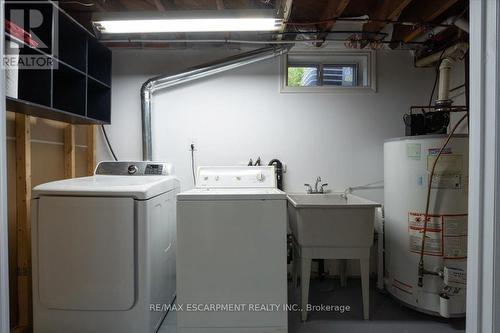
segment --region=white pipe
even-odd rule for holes
[[[452,61],[448,58],[444,58],[441,62],[439,69],[439,79],[438,98],[438,102],[444,102],[449,101],[450,80],[450,76],[452,67]]]
[[[452,23],[456,26],[462,30],[468,33],[469,33],[469,22],[463,18],[458,18]]]
[[[424,58],[420,59],[415,62],[415,67],[424,67],[429,66],[435,62],[441,59],[448,58],[455,59],[458,57],[462,57],[466,52],[469,48],[469,43],[458,43],[446,49],[444,52],[440,51],[432,54]]]
[[[425,42],[429,37],[429,35],[436,35],[445,30],[449,27],[448,26],[454,25],[460,29],[468,33],[469,33],[469,22],[463,18],[452,16],[442,22],[442,26],[437,26],[433,28],[429,31],[426,31],[418,36],[418,37],[414,39],[414,41],[419,42]]]

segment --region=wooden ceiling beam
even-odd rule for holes
[[[128,0],[119,0],[118,2],[122,4],[124,8],[128,11],[142,11],[153,10],[156,8],[153,4],[146,0],[132,0],[134,1]]]
[[[154,4],[158,11],[166,11],[167,9],[161,0],[153,0],[153,4]]]
[[[413,0],[383,0],[381,4],[377,6],[372,15],[369,15],[370,19],[391,21],[395,20],[400,16],[402,12]],[[363,31],[372,33],[381,31],[387,24],[387,22],[371,21],[363,25]]]
[[[105,9],[104,4],[101,4],[99,0],[93,2],[95,7],[97,10],[102,12],[106,11],[106,7]]]
[[[216,5],[215,1],[211,0],[175,0],[175,2],[176,6],[180,9],[187,10],[205,10],[216,9]]]
[[[227,1],[224,1],[224,7],[227,9],[238,9],[236,10],[243,9],[249,9],[254,8],[251,6],[251,2],[248,0],[231,0]]]
[[[419,5],[418,10],[415,11],[414,15],[416,19],[421,22],[431,22],[447,11],[451,7],[456,4],[458,0],[441,0],[423,1],[419,0],[418,3]],[[404,42],[409,42],[411,41],[424,32],[425,27],[419,25],[417,28],[411,29],[405,33],[401,33],[400,40]]]
[[[328,1],[325,6],[321,16],[320,20],[328,20],[334,18],[340,17],[350,2],[352,0],[339,0],[335,1]],[[322,29],[325,31],[331,30],[335,24],[336,20],[331,20],[323,25]]]
[[[218,10],[223,10],[225,8],[224,3],[224,1],[222,0],[216,0],[216,6]]]
[[[325,39],[327,36],[329,31],[332,29],[336,22],[335,18],[340,17],[346,8],[349,4],[351,0],[337,0],[335,1],[328,1],[325,6],[320,17],[319,21],[330,20],[323,24],[318,25],[319,30],[326,31],[323,33],[318,34],[317,39]],[[320,46],[324,43],[317,43],[316,46]]]
[[[282,17],[285,22],[289,20],[292,10],[293,4],[293,0],[280,0],[278,7],[278,17]],[[287,25],[283,24],[278,33],[282,33],[286,31],[286,26]],[[278,35],[277,40],[282,40],[284,35]]]

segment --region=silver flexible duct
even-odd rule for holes
[[[142,133],[143,149],[143,160],[152,160],[152,123],[151,119],[153,95],[156,91],[164,89],[226,71],[253,63],[272,58],[285,54],[290,50],[291,45],[282,45],[278,46],[270,46],[247,52],[215,61],[196,66],[182,71],[166,74],[154,77],[146,81],[141,88]]]

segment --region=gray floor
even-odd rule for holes
[[[310,312],[307,323],[300,322],[300,313],[289,313],[289,333],[314,333],[325,332],[356,333],[360,332],[376,333],[380,332],[403,333],[430,333],[465,332],[465,319],[453,319],[447,320],[420,313],[401,305],[388,296],[380,292],[372,284],[370,299],[370,321],[362,321],[362,304],[360,283],[359,279],[354,278],[349,280],[346,288],[340,288],[338,280],[327,279],[323,281],[315,279],[311,280],[310,298],[309,303],[313,304],[336,305],[349,305],[352,311],[343,313],[333,312]],[[170,312],[158,333],[176,333],[176,313]],[[298,290],[292,290],[290,285],[289,298],[290,302],[298,301]]]

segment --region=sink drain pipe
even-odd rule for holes
[[[143,160],[148,161],[152,161],[152,118],[153,96],[155,92],[195,80],[213,75],[260,61],[273,58],[287,53],[290,49],[292,45],[284,44],[286,45],[270,46],[254,50],[219,60],[192,67],[188,69],[175,72],[154,77],[146,81],[141,88],[142,135],[142,142]]]

